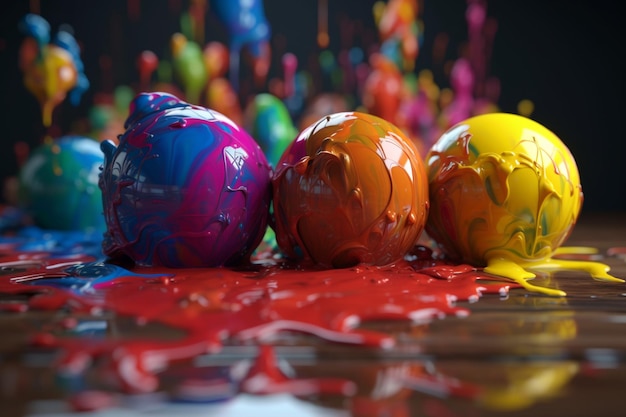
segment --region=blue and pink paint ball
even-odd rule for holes
[[[155,92],[138,94],[131,104],[124,134],[120,136],[118,147],[111,141],[102,142],[101,147],[105,156],[103,169],[99,179],[107,228],[103,243],[104,253],[110,256],[126,255],[140,265],[175,267],[210,267],[239,264],[248,261],[250,256],[262,239],[267,227],[271,197],[270,182],[272,171],[262,150],[251,136],[224,115],[212,110],[187,103],[170,94]]]

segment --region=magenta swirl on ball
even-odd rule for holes
[[[272,171],[260,147],[251,136],[224,115],[206,108],[189,104],[167,93],[155,92],[138,94],[130,105],[130,113],[118,146],[111,141],[104,141],[101,146],[105,156],[105,163],[99,181],[103,196],[104,211],[107,228],[103,245],[105,254],[112,256],[127,255],[138,264],[147,266],[156,265],[171,267],[214,267],[248,262],[250,255],[260,242],[267,227],[271,194],[270,182]]]

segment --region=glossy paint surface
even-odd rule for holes
[[[421,322],[448,315],[463,316],[468,312],[453,305],[456,300],[476,300],[484,293],[507,293],[511,283],[498,281],[467,265],[453,265],[435,260],[427,249],[418,247],[407,258],[385,267],[365,266],[343,269],[308,269],[288,263],[278,263],[265,259],[245,268],[201,268],[125,267],[106,261],[94,251],[81,250],[83,235],[38,235],[31,232],[0,240],[0,293],[13,296],[35,294],[26,301],[2,306],[5,311],[54,311],[68,307],[75,315],[109,312],[147,323],[157,323],[182,331],[186,336],[175,340],[97,340],[89,337],[63,338],[36,336],[32,339],[60,349],[63,353],[58,364],[60,374],[79,376],[89,361],[112,358],[111,368],[124,391],[137,393],[155,391],[158,381],[156,375],[162,365],[207,353],[218,353],[226,343],[270,343],[282,335],[294,332],[309,335],[334,343],[388,349],[397,344],[393,335],[380,331],[372,331],[359,327],[362,323],[379,320]],[[29,243],[46,241],[54,251],[29,246]]]
[[[428,233],[451,259],[483,267],[489,272],[512,278],[531,289],[536,289],[525,280],[536,276],[526,269],[536,268],[563,269],[577,269],[590,272],[594,278],[612,280],[605,265],[588,262],[575,263],[550,259],[570,234],[577,220],[584,199],[576,162],[566,145],[552,132],[537,122],[519,115],[500,113],[489,113],[464,120],[452,127],[440,137],[426,156],[431,206],[431,212],[426,228]]]
[[[385,265],[400,259],[413,247],[423,230],[428,212],[428,193],[424,165],[414,145],[397,127],[375,116],[357,112],[341,112],[326,116],[302,131],[282,156],[273,179],[273,196],[276,237],[278,244],[288,257],[328,267],[346,267],[358,264]]]
[[[108,229],[105,236],[104,249],[106,254],[114,256],[125,254],[141,265],[160,265],[172,267],[218,266],[230,263],[245,262],[265,233],[269,211],[271,169],[260,147],[246,132],[220,113],[184,102],[171,95],[163,93],[141,93],[132,102],[130,115],[126,123],[126,131],[117,147],[110,141],[103,142],[102,147],[105,154],[105,165],[100,180]]]
[[[567,290],[573,297],[557,298],[527,292],[469,265],[445,263],[424,247],[416,246],[405,259],[384,267],[368,266],[321,270],[259,257],[250,267],[188,268],[140,267],[103,261],[98,236],[72,232],[51,233],[31,227],[0,237],[0,329],[9,336],[0,340],[3,359],[0,374],[7,383],[0,388],[0,396],[13,412],[27,400],[30,408],[19,415],[83,412],[90,416],[105,413],[145,414],[147,407],[160,415],[247,415],[239,407],[256,407],[256,413],[284,413],[288,404],[296,415],[429,415],[440,417],[452,415],[554,415],[556,410],[602,410],[601,415],[621,415],[616,396],[625,373],[623,361],[623,284],[598,285],[560,272],[542,274],[536,278],[550,288]],[[571,255],[555,255],[562,259],[603,259],[624,273],[622,240],[614,232],[619,223],[601,229],[588,221],[575,242],[599,242],[602,248],[570,248]],[[601,397],[600,404],[587,399]]]

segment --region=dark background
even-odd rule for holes
[[[517,112],[517,103],[522,99],[530,99],[536,105],[531,117],[556,133],[572,151],[580,171],[585,199],[582,211],[626,211],[626,141],[625,66],[626,52],[623,16],[619,2],[604,0],[528,0],[524,1],[488,0],[487,14],[498,23],[494,46],[488,73],[501,80],[501,95],[498,103],[502,111]],[[75,0],[40,0],[40,13],[51,25],[53,33],[63,24],[70,25],[82,48],[82,58],[91,86],[78,107],[72,107],[66,99],[55,114],[58,133],[67,133],[75,120],[84,119],[96,93],[120,84],[136,85],[139,77],[134,61],[141,50],[150,49],[159,55],[168,45],[171,35],[181,29],[178,11],[186,10],[188,2],[183,0],[116,0],[98,2]],[[18,64],[18,48],[23,37],[18,30],[18,20],[31,10],[29,0],[21,0],[2,6],[0,21],[0,120],[2,128],[0,135],[0,178],[16,174],[18,168],[13,149],[14,142],[23,141],[34,147],[45,135],[38,103],[24,86]],[[302,63],[319,51],[315,41],[317,26],[317,0],[265,0],[265,11],[274,36],[283,52],[294,52]],[[446,52],[449,59],[457,56],[467,37],[464,0],[426,0],[421,17],[425,25],[424,41],[415,68],[433,68],[439,85],[444,86],[447,80],[433,58],[432,44],[437,34],[446,33],[451,38]],[[329,0],[330,50],[342,48],[339,24],[347,18],[358,23],[361,36],[353,40],[359,47],[376,38],[371,0]],[[207,40],[227,41],[219,24],[209,13],[207,17]],[[134,1],[140,5],[139,19],[130,19],[127,6]],[[111,70],[103,74],[100,58],[104,55],[111,58]],[[275,62],[282,51],[273,51]],[[270,71],[278,71],[276,61]]]

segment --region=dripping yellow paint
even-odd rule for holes
[[[624,282],[608,274],[609,266],[597,262],[554,259],[553,256],[570,234],[580,213],[583,197],[579,173],[574,157],[561,139],[544,126],[524,116],[505,113],[489,113],[470,118],[452,127],[441,136],[426,156],[431,208],[426,230],[447,256],[454,260],[482,267],[486,272],[508,278],[520,284],[526,289],[552,295],[566,295],[563,291],[535,286],[527,281],[535,277],[533,270],[580,270],[588,272],[594,279]]]

